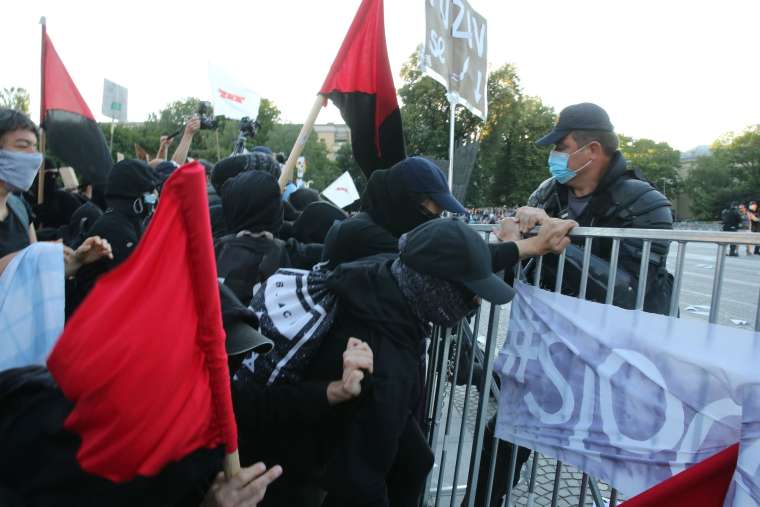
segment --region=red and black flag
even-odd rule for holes
[[[354,157],[367,177],[375,170],[387,168],[405,158],[405,151],[401,118],[387,52],[384,24],[384,13],[383,0],[363,0],[320,92],[324,96],[329,97],[340,110],[344,120],[351,130]]]
[[[198,504],[222,465],[224,452],[232,456],[237,448],[237,429],[233,413],[223,327],[203,168],[198,162],[182,167],[166,180],[158,208],[136,249],[124,263],[99,279],[92,292],[72,316],[46,362],[49,371],[36,367],[0,371],[0,506],[157,506]]]
[[[85,181],[96,187],[105,186],[107,176],[113,164],[105,138],[98,126],[92,113],[82,97],[56,51],[47,33],[43,31],[42,64],[42,87],[41,126],[45,129],[46,149],[54,156],[76,169]]]

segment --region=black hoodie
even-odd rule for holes
[[[321,246],[313,247],[289,239],[287,243],[273,238],[283,224],[283,205],[278,184],[270,174],[255,170],[241,173],[225,182],[222,192],[222,208],[226,225],[230,233],[217,241],[215,246],[218,276],[246,306],[250,303],[253,287],[267,278],[279,268],[291,267],[308,269],[318,262],[321,256]]]

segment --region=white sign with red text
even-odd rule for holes
[[[344,208],[354,203],[360,197],[357,189],[348,171],[347,171],[326,188],[322,193],[324,197],[325,197],[338,207]]]
[[[211,94],[214,107],[214,115],[238,120],[247,117],[253,119],[257,119],[260,103],[260,97],[256,92],[245,86],[231,76],[223,69],[209,62],[209,81],[211,88]]]

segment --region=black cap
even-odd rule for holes
[[[402,170],[402,174],[410,190],[416,193],[426,194],[434,201],[445,210],[457,214],[465,214],[466,210],[462,205],[451,193],[445,175],[438,166],[429,160],[422,157],[407,157],[393,167]]]
[[[573,105],[567,107],[561,111],[558,121],[553,130],[535,142],[538,146],[556,145],[571,132],[585,130],[603,131],[614,132],[614,128],[610,121],[609,117],[605,110],[593,103],[582,103]]]
[[[515,295],[515,290],[494,274],[491,269],[492,263],[489,247],[482,237],[462,221],[454,219],[433,219],[419,226],[407,234],[406,244],[400,253],[400,260],[418,272],[442,279],[460,283],[484,299],[496,304],[508,303]]]
[[[261,334],[256,329],[259,325],[258,319],[253,311],[242,304],[231,289],[219,282],[221,308],[224,328],[226,335],[226,351],[229,356],[239,355],[252,351],[258,354],[265,354],[272,350],[274,345],[272,341]]]

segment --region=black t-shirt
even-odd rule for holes
[[[23,224],[16,214],[11,209],[9,205],[7,209],[8,213],[4,220],[0,221],[0,258],[13,252],[18,251],[30,245],[28,225]]]

